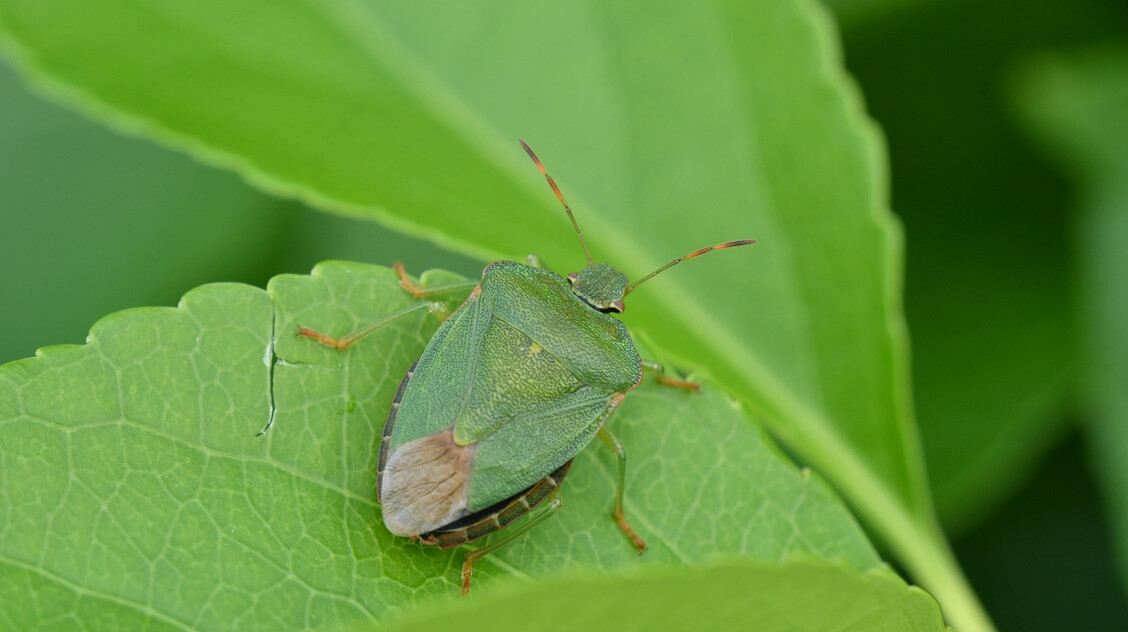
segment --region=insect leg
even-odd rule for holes
[[[430,303],[424,302],[412,306],[388,316],[346,336],[338,339],[317,332],[304,327],[299,328],[298,335],[314,339],[321,343],[339,350],[344,350],[366,335],[402,317],[423,309],[427,309],[433,312],[446,309],[442,303]]]
[[[558,490],[543,510],[536,514],[531,516],[523,523],[502,538],[496,541],[467,553],[462,570],[462,587],[461,592],[464,596],[469,593],[470,588],[473,563],[480,560],[490,553],[507,544],[545,520],[556,512],[562,504],[562,498]]]
[[[645,550],[646,544],[635,532],[625,518],[623,502],[625,483],[626,461],[625,449],[619,439],[604,425],[598,432],[600,439],[615,452],[618,459],[618,482],[613,517],[627,536],[632,539],[640,554]]]
[[[643,368],[657,373],[656,380],[661,384],[672,387],[695,391],[699,391],[701,387],[699,383],[679,379],[666,376],[664,367],[662,365],[652,361],[642,360]]]
[[[545,268],[542,261],[537,255],[533,254],[529,254],[527,257],[526,262],[528,266],[539,269],[543,269]]]
[[[321,343],[339,350],[344,350],[368,334],[398,319],[419,310],[426,309],[443,321],[452,314],[443,301],[425,301],[399,311],[341,338],[335,338],[304,327],[299,328],[298,335],[314,339]],[[424,287],[417,286],[409,279],[401,263],[397,262],[393,266],[401,280],[401,285],[416,298],[423,298],[451,291],[464,290],[477,285],[478,281],[471,281]]]
[[[400,262],[394,262],[393,267],[399,276],[401,286],[414,297],[422,299],[430,296],[448,291],[469,288],[476,286],[479,281],[470,281],[441,285],[424,287],[416,285],[408,276],[402,263]]]

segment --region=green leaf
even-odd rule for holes
[[[860,27],[867,27],[873,23],[898,17],[902,14],[911,13],[936,0],[821,0],[833,12],[837,21],[844,30]]]
[[[905,341],[900,309],[900,240],[886,206],[881,145],[839,63],[837,45],[828,17],[811,1],[751,3],[722,0],[651,10],[648,4],[563,5],[504,2],[443,7],[338,0],[312,4],[189,2],[102,2],[96,8],[69,0],[2,0],[0,26],[9,51],[44,88],[118,126],[186,149],[202,159],[234,168],[272,192],[296,196],[344,213],[368,216],[485,258],[538,253],[555,269],[580,265],[579,249],[559,206],[513,140],[520,135],[531,141],[563,184],[598,257],[610,259],[636,277],[689,250],[728,239],[756,237],[758,247],[708,257],[665,275],[632,295],[627,320],[684,363],[706,369],[800,455],[836,484],[925,584],[935,588],[959,624],[982,629],[986,624],[933,522],[909,401]]]
[[[92,321],[115,310],[138,305],[173,304],[186,288],[218,279],[261,284],[276,273],[307,271],[318,261],[333,257],[378,263],[400,260],[415,269],[442,267],[469,273],[480,269],[478,262],[371,223],[334,215],[318,213],[255,191],[233,174],[200,165],[187,157],[139,139],[126,139],[77,114],[60,109],[31,94],[7,65],[0,64],[0,201],[4,229],[0,231],[0,284],[5,309],[0,310],[0,331],[19,333],[0,337],[0,363],[29,356],[43,343],[82,342]]]
[[[1078,250],[1083,330],[1084,366],[1081,392],[1088,418],[1093,450],[1115,528],[1122,578],[1128,579],[1128,389],[1128,280],[1124,273],[1128,268],[1128,130],[1128,48],[1119,46],[1048,56],[1029,62],[1022,73],[1015,99],[1026,116],[1031,129],[1081,182]]]
[[[513,625],[514,612],[524,612],[530,627],[547,632],[592,629],[613,629],[621,632],[663,630],[755,630],[762,632],[803,630],[853,632],[919,632],[945,630],[937,603],[921,590],[907,587],[890,570],[876,569],[867,573],[811,561],[799,561],[781,565],[730,561],[689,569],[658,567],[600,577],[577,577],[557,579],[533,586],[508,587],[493,594],[455,602],[438,612],[428,609],[384,629],[397,632],[454,629],[470,632],[495,630]]]
[[[22,630],[56,621],[105,622],[105,627],[296,628],[381,620],[423,597],[453,598],[458,592],[463,551],[422,548],[383,529],[374,495],[378,438],[395,389],[438,322],[426,313],[395,322],[341,353],[295,335],[298,324],[340,334],[413,304],[390,269],[333,262],[317,267],[312,276],[283,275],[272,280],[268,292],[232,283],[204,286],[185,295],[178,308],[136,309],[107,316],[93,327],[88,345],[46,348],[35,358],[0,366],[0,574],[5,598],[0,604],[0,626]],[[562,489],[565,505],[554,518],[475,566],[475,594],[489,593],[500,576],[541,577],[571,571],[702,563],[721,554],[776,562],[796,555],[814,555],[864,570],[880,565],[858,525],[824,483],[783,459],[744,410],[709,384],[696,394],[648,382],[629,396],[610,421],[629,451],[627,512],[651,548],[639,557],[610,517],[616,459],[598,443],[581,454]],[[454,275],[434,271],[424,277],[430,283],[450,282]]]
[[[1,311],[0,363],[31,355],[40,343],[81,342],[92,321],[112,311],[140,304],[171,303],[188,287],[219,278],[244,280],[245,268],[263,266],[271,245],[282,231],[277,219],[280,203],[249,188],[234,175],[194,164],[173,153],[138,140],[122,138],[26,93],[10,68],[0,65],[0,204],[4,222],[0,234],[0,281],[4,307]]]

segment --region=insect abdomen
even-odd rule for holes
[[[547,476],[525,490],[514,496],[481,511],[474,513],[438,530],[421,536],[423,543],[436,545],[442,549],[452,548],[472,542],[504,528],[509,524],[527,513],[537,506],[556,490],[569,471],[573,461],[570,460]]]

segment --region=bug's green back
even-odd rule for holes
[[[393,452],[408,442],[453,428],[455,443],[474,447],[468,510],[473,513],[522,491],[576,455],[593,438],[605,416],[622,397],[618,394],[636,386],[641,376],[641,362],[625,328],[619,322],[584,305],[569,292],[567,282],[556,274],[510,262],[492,263],[483,274],[482,286],[438,330],[421,356],[405,388],[392,431],[390,448]]]
[[[534,414],[519,416],[476,444],[476,451],[470,484],[469,507],[471,512],[483,509],[517,494],[576,456],[596,435],[603,421],[621,399],[621,395],[585,386],[555,404],[554,408],[538,411]]]
[[[612,391],[626,391],[636,386],[641,378],[641,361],[626,327],[613,316],[595,311],[576,296],[565,279],[553,272],[507,261],[499,261],[488,266],[483,275],[483,300],[493,313],[537,341],[585,384]]]
[[[491,314],[481,308],[480,291],[475,290],[467,299],[436,331],[422,353],[401,397],[389,448],[390,453],[413,440],[432,435],[450,428],[455,422],[463,408],[466,392],[477,371],[478,356],[482,340],[492,320]]]
[[[454,438],[458,445],[469,445],[492,435],[504,426],[524,417],[536,417],[560,406],[566,406],[575,392],[584,386],[572,373],[527,335],[494,316],[479,340],[474,341],[477,363],[455,423]],[[488,312],[483,304],[480,312]]]

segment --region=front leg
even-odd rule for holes
[[[700,384],[698,383],[671,377],[665,375],[665,368],[660,364],[652,361],[644,360],[642,362],[644,369],[655,372],[657,382],[666,386],[694,391],[700,391]]]

